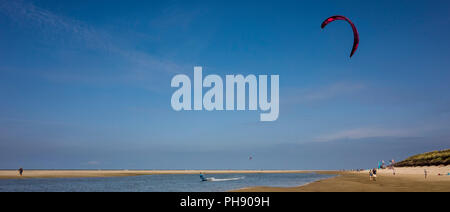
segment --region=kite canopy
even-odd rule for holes
[[[336,20],[343,20],[348,22],[351,26],[353,30],[354,37],[354,41],[352,50],[350,56],[351,58],[357,49],[359,44],[359,34],[354,24],[347,18],[343,16],[338,15],[327,18],[322,24],[321,26],[322,30],[324,28],[330,23]]]

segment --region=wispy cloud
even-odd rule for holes
[[[167,75],[182,72],[184,66],[173,61],[131,48],[124,44],[123,40],[102,29],[94,27],[80,21],[59,15],[45,9],[39,7],[30,2],[19,0],[12,1],[0,0],[0,11],[15,23],[23,27],[30,27],[45,35],[42,37],[64,40],[70,43],[76,42],[77,48],[79,43],[85,48],[103,52],[108,54],[112,54],[121,58],[130,65],[125,75],[119,76],[123,79],[129,81],[141,81],[145,79],[154,80],[162,75]],[[93,79],[82,79],[86,76],[71,76],[66,73],[56,72],[58,73],[51,73],[50,79],[55,79],[59,78],[61,73],[64,80],[70,79],[79,80],[83,82],[89,82]],[[106,80],[112,77],[108,76]],[[50,76],[47,72],[46,76]],[[103,81],[102,79],[97,79]]]
[[[86,163],[87,165],[92,166],[96,166],[102,164],[98,161],[90,161]]]
[[[365,138],[384,137],[407,137],[418,136],[418,132],[412,130],[406,129],[395,129],[375,128],[358,128],[354,129],[346,130],[319,136],[316,139],[316,141],[329,141],[347,139],[361,139]]]
[[[428,125],[414,126],[398,128],[392,127],[393,128],[379,127],[374,127],[356,128],[334,132],[328,134],[324,134],[316,137],[315,140],[320,142],[325,141],[334,141],[346,139],[350,140],[359,139],[371,138],[390,137],[402,138],[409,137],[426,137],[426,136],[439,134],[438,132],[442,131],[447,133],[443,133],[448,135],[449,125],[433,124]]]
[[[345,95],[353,93],[357,91],[359,91],[365,88],[365,85],[361,83],[350,83],[341,82],[333,84],[314,90],[305,93],[302,98],[306,101],[310,102],[313,101],[317,101],[324,100],[336,97],[340,95]]]
[[[98,46],[106,44],[105,40],[100,38],[97,31],[93,28],[81,22],[61,16],[55,14],[47,10],[37,7],[33,3],[20,0],[11,1],[5,0],[0,0],[0,11],[14,22],[19,25],[26,27],[31,27],[40,31],[48,36],[64,34],[67,35],[72,35],[71,38],[77,38]]]
[[[363,90],[368,87],[366,85],[360,82],[336,82],[331,84],[326,85],[312,88],[303,88],[299,89],[297,88],[291,89],[287,89],[287,95],[283,99],[283,104],[292,104],[311,103],[318,102],[331,99],[350,95],[359,92]]]

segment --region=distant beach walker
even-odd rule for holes
[[[373,176],[373,180],[376,181],[377,175],[377,169],[374,168],[372,172]]]

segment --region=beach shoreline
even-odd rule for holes
[[[320,172],[320,170],[25,170],[23,176],[20,176],[17,170],[0,170],[0,180],[5,179],[20,179],[43,178],[85,178],[108,177],[124,177],[131,176],[152,175],[175,174],[198,174],[202,173],[207,175],[212,174],[246,174],[269,173],[307,173]]]
[[[303,185],[295,187],[250,187],[229,191],[232,192],[450,192],[450,175],[446,175],[450,172],[450,166],[435,166],[433,167],[419,167],[395,168],[395,176],[393,170],[389,169],[382,169],[378,170],[376,181],[370,180],[368,170],[360,171],[318,171],[315,173],[333,175],[337,176],[313,182]],[[424,170],[427,170],[427,177],[425,178]]]
[[[179,174],[196,174],[203,173],[207,175],[218,174],[235,174],[268,173],[314,173],[326,175],[335,175],[324,179],[319,180],[295,187],[263,187],[263,186],[243,188],[227,192],[450,192],[450,166],[441,166],[437,167],[421,167],[395,168],[395,172],[391,169],[378,169],[376,181],[369,180],[368,170],[360,171],[339,171],[317,170],[25,170],[24,176],[20,177],[17,170],[0,170],[0,180],[9,179],[57,178],[93,178],[124,177],[150,175]],[[424,174],[426,169],[427,175],[426,179]]]

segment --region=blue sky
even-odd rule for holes
[[[450,147],[450,34],[448,13],[450,6],[449,1],[380,1],[363,3],[356,1],[104,1],[0,0],[0,168],[102,168],[157,169],[312,169],[368,168],[375,165],[377,160],[402,159],[411,154]],[[193,66],[203,66],[203,74],[256,74],[280,74],[280,116],[276,122],[259,123],[259,112],[249,111],[193,112],[174,112],[169,103],[174,89],[170,87],[170,79],[179,72],[193,77]],[[360,46],[353,58],[348,58],[353,40],[351,29],[345,22],[334,22],[321,31],[320,24],[326,18],[335,14],[345,15],[354,21],[360,33]]]

